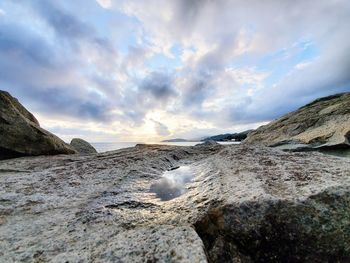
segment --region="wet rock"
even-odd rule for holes
[[[350,159],[325,155],[313,152],[297,153],[284,152],[273,148],[240,145],[215,147],[207,146],[182,147],[155,145],[146,145],[94,155],[45,156],[0,161],[0,261],[9,262],[57,261],[82,262],[86,261],[103,262],[278,262],[349,262],[350,246],[349,216],[350,212]],[[163,201],[150,191],[151,186],[160,180],[166,172],[181,166],[189,166],[195,177],[185,182],[186,191],[174,199]]]
[[[96,149],[89,143],[86,141],[82,139],[78,138],[73,138],[70,143],[70,146],[75,149],[78,153],[85,154],[90,154],[97,153]]]
[[[40,127],[38,122],[35,117],[20,104],[17,99],[11,96],[8,92],[0,90],[0,132],[1,136],[0,145],[0,159],[4,159],[16,157],[38,155],[71,154],[76,151],[56,136],[45,130]]]
[[[276,146],[294,150],[302,150],[326,148],[350,148],[349,140],[350,136],[350,93],[344,93],[318,99],[302,107],[296,111],[290,113],[266,125],[262,126],[256,130],[250,133],[244,143],[271,146]]]

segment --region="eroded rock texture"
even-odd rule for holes
[[[324,155],[320,153],[287,153],[273,148],[210,144],[190,147],[143,145],[102,154],[19,158],[0,162],[0,262],[208,262],[350,262],[350,159]],[[168,201],[161,201],[151,190],[151,185],[161,180],[163,173],[179,166],[189,166],[194,174],[192,181],[186,185],[187,191],[181,195]]]
[[[306,148],[310,147],[315,148],[350,148],[350,93],[344,93],[318,99],[311,103],[302,107],[296,111],[289,113],[274,121],[266,125],[262,126],[256,130],[250,133],[244,143],[249,144],[257,144],[269,146],[274,146],[286,144],[301,148],[302,147]]]

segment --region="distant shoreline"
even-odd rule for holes
[[[188,141],[184,142],[152,142],[148,143],[142,142],[95,142],[90,144],[100,153],[109,151],[113,151],[126,148],[133,147],[138,144],[156,144],[160,145],[181,146],[193,146],[197,144],[203,143],[203,141]],[[241,142],[237,142],[231,141],[233,142],[217,142],[224,145],[234,144],[238,144]]]

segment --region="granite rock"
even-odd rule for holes
[[[93,155],[70,155],[30,157],[0,161],[0,224],[0,262],[7,262],[228,262],[350,262],[350,159],[326,155],[314,152],[290,153],[267,147],[241,145],[180,147],[159,145],[144,145],[137,147]],[[187,191],[171,200],[163,201],[150,191],[152,185],[162,179],[170,171],[176,171],[178,167],[188,167],[193,174],[193,179],[185,184]]]
[[[51,133],[41,128],[36,118],[19,103],[17,99],[11,96],[8,92],[0,90],[0,132],[1,136],[0,145],[0,159],[4,159],[16,157],[38,155],[70,154],[75,153],[75,150],[73,149],[63,141]]]

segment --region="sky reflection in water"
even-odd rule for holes
[[[175,169],[168,171],[164,172],[163,176],[160,180],[150,186],[150,191],[156,193],[157,197],[163,201],[167,201],[178,197],[186,192],[187,190],[185,186],[186,183],[189,183],[194,176],[192,169],[188,166],[182,166]]]

